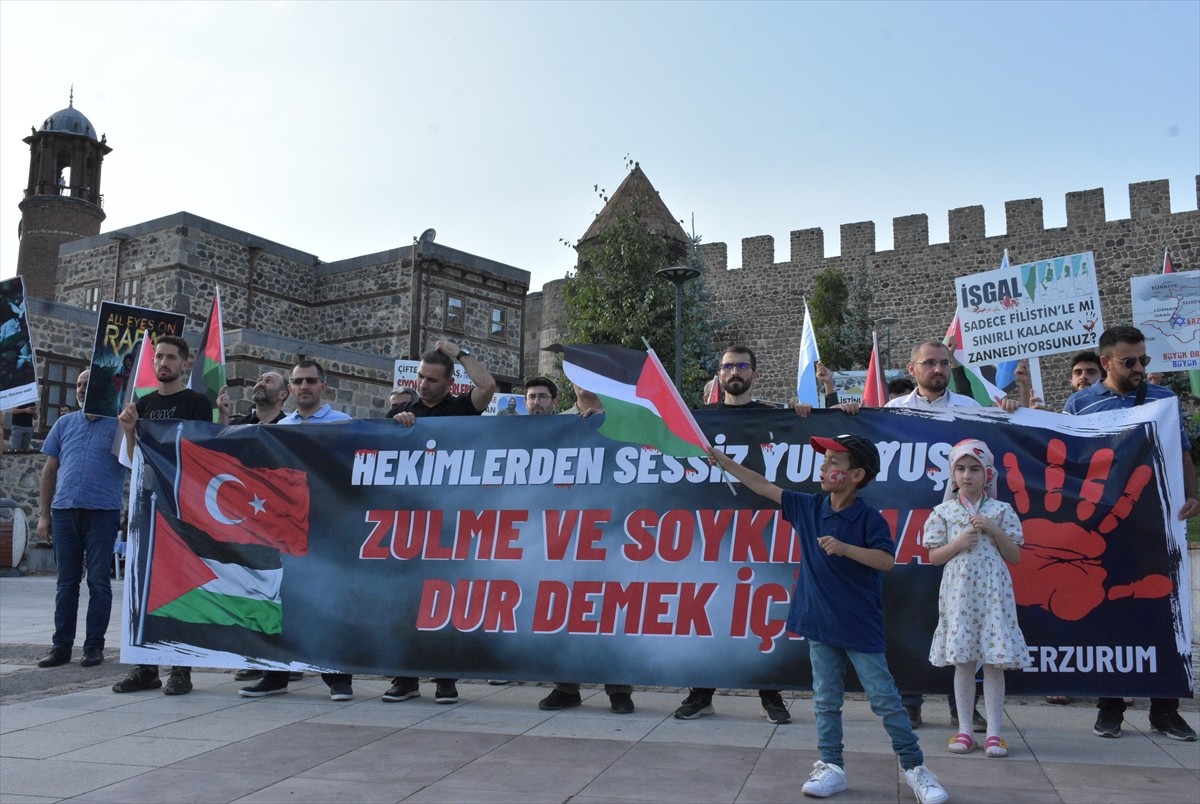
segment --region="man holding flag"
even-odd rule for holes
[[[128,457],[132,457],[136,434],[137,422],[141,419],[162,420],[175,419],[213,422],[213,408],[207,397],[185,387],[183,378],[190,356],[190,348],[185,340],[177,336],[165,335],[158,338],[155,348],[153,362],[158,389],[126,405],[117,418],[123,434]],[[113,692],[126,693],[163,687],[157,665],[137,665],[125,678],[112,687]],[[166,695],[185,695],[192,690],[191,667],[172,667],[168,681],[163,690]]]

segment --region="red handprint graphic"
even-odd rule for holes
[[[1153,475],[1151,468],[1143,464],[1133,470],[1120,497],[1094,527],[1089,526],[1101,510],[1101,504],[1115,456],[1111,449],[1099,449],[1090,459],[1085,477],[1080,486],[1074,512],[1060,512],[1065,498],[1067,446],[1061,439],[1051,439],[1046,447],[1045,492],[1041,507],[1047,516],[1026,518],[1031,510],[1031,499],[1016,455],[1010,452],[1003,456],[1007,485],[1013,496],[1013,504],[1022,519],[1025,542],[1020,563],[1011,568],[1016,602],[1020,605],[1041,607],[1063,620],[1074,621],[1082,619],[1106,601],[1127,598],[1162,598],[1173,592],[1173,581],[1165,575],[1153,573],[1129,584],[1105,585],[1109,575],[1101,560],[1108,547],[1107,536],[1129,515]],[[1056,513],[1062,518],[1050,519]]]

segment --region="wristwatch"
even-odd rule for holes
[[[460,359],[465,356],[471,356],[472,354],[468,348],[464,347],[460,347],[460,350],[457,356],[457,359]]]

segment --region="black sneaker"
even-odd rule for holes
[[[619,714],[627,714],[632,713],[636,710],[630,693],[615,693],[610,696],[610,707],[613,712]]]
[[[261,679],[264,671],[255,669],[243,669],[237,671],[234,675],[235,681],[249,681]]]
[[[275,679],[263,678],[256,683],[256,684],[239,689],[239,695],[243,697],[254,698],[278,694],[286,694],[289,690],[287,680],[280,681]]]
[[[577,693],[573,694],[567,693],[557,689],[554,689],[544,698],[538,704],[540,710],[555,711],[580,706],[582,702],[581,694]]]
[[[289,681],[297,681],[302,680],[304,676],[303,672],[296,671],[292,671],[288,673]]]
[[[193,688],[190,676],[190,668],[172,668],[167,683],[163,689],[164,695],[183,695],[189,693]]]
[[[674,713],[675,719],[689,720],[696,719],[702,716],[715,714],[711,696],[691,692]]]
[[[766,695],[760,695],[763,709],[763,716],[767,718],[771,723],[779,725],[790,723],[791,719],[790,714],[779,692],[772,692]]]
[[[80,662],[80,666],[85,667],[91,667],[96,666],[102,663],[104,659],[103,653],[103,649],[99,647],[85,647]]]
[[[113,685],[112,691],[118,693],[126,693],[147,690],[157,689],[163,686],[156,667],[147,665],[138,665],[131,670],[123,680]]]
[[[1160,715],[1151,715],[1150,720],[1150,726],[1153,731],[1163,734],[1169,738],[1175,740],[1193,742],[1197,740],[1196,731],[1176,712],[1171,712]]]
[[[1098,716],[1093,729],[1093,733],[1097,736],[1105,738],[1120,738],[1123,718],[1121,714],[1099,712]]]
[[[406,678],[396,678],[391,686],[383,695],[382,700],[386,702],[399,702],[419,697],[420,695],[418,679]]]
[[[353,697],[353,692],[351,683],[347,682],[336,682],[329,685],[330,693],[330,700],[339,702],[350,701]]]
[[[911,728],[915,730],[919,728],[923,722],[921,705],[912,705],[906,704],[904,707],[910,719]]]
[[[70,648],[51,647],[48,651],[37,663],[38,668],[48,668],[60,666],[71,662],[71,652]]]
[[[444,682],[437,682],[435,692],[435,702],[439,704],[452,704],[458,702],[458,693],[455,681],[446,681]]]

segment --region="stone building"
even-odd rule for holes
[[[71,106],[50,116],[26,141],[31,147],[30,177],[23,201],[18,275],[24,276],[41,382],[41,401],[37,431],[45,434],[62,404],[73,404],[73,381],[90,357],[96,312],[104,300],[181,313],[187,317],[186,337],[196,344],[220,286],[232,397],[239,399],[263,368],[288,369],[300,355],[319,359],[328,371],[333,405],[357,418],[382,414],[395,358],[415,359],[441,338],[469,345],[494,375],[502,391],[511,388],[525,374],[522,351],[524,308],[531,275],[526,271],[434,242],[433,230],[396,249],[333,262],[184,211],[102,234],[101,161],[112,150],[71,100]]]
[[[792,395],[802,322],[802,298],[812,295],[817,275],[833,267],[852,277],[865,263],[874,297],[873,319],[898,318],[879,338],[891,337],[893,367],[904,368],[911,345],[930,337],[942,338],[955,312],[954,278],[998,267],[1006,247],[1014,264],[1087,251],[1095,252],[1104,324],[1113,325],[1131,320],[1130,277],[1160,272],[1164,247],[1170,247],[1176,271],[1200,267],[1200,210],[1171,211],[1169,184],[1164,180],[1129,185],[1130,218],[1108,221],[1102,188],[1066,194],[1067,226],[1048,229],[1044,226],[1042,198],[1006,202],[1006,234],[987,236],[982,205],[950,210],[948,243],[929,243],[928,216],[920,214],[894,218],[892,249],[878,251],[873,221],[841,225],[841,255],[826,258],[824,232],[819,228],[791,231],[788,259],[777,262],[773,236],[743,238],[741,267],[729,267],[726,243],[703,244],[700,249],[713,302],[713,319],[730,323],[715,335],[716,344],[742,342],[756,351],[762,376],[756,387],[763,398],[784,401]],[[525,339],[526,364],[548,371],[554,364],[538,349],[560,339],[566,331],[565,280],[555,280],[527,299]],[[1066,355],[1041,360],[1047,403],[1058,408],[1066,400]],[[604,210],[620,204],[627,185],[643,195],[659,196],[636,166]],[[664,205],[648,225],[653,229],[673,217]],[[604,211],[584,236],[594,237]],[[1197,198],[1200,203],[1200,180],[1197,176]]]

